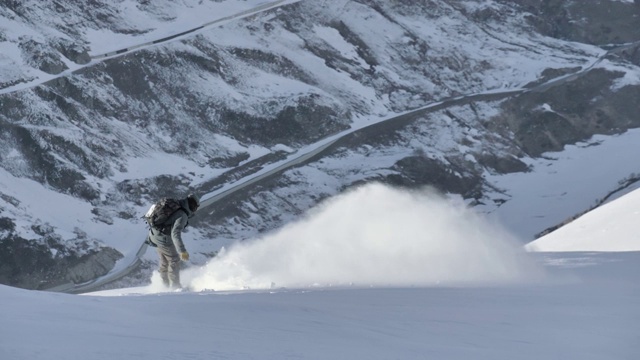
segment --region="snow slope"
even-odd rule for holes
[[[79,296],[0,287],[4,305],[0,310],[0,357],[15,359],[218,359],[354,359],[424,359],[636,359],[640,351],[640,288],[638,280],[640,255],[637,251],[635,214],[640,202],[636,191],[584,216],[582,225],[577,221],[557,231],[556,241],[565,252],[522,252],[510,244],[510,237],[498,224],[463,207],[455,200],[414,193],[400,193],[375,185],[345,195],[309,215],[307,219],[250,245],[230,248],[227,254],[207,265],[192,281],[198,292],[166,292],[155,283],[147,287],[115,290]],[[385,242],[384,225],[375,208],[358,221],[360,232],[348,231],[340,219],[350,215],[363,197],[386,199],[387,214],[402,214],[426,207],[413,218],[399,220],[406,239]],[[336,249],[337,243],[314,241],[316,232],[354,238]],[[617,249],[624,252],[609,252],[610,233],[597,226],[605,222],[616,230]],[[499,264],[511,264],[503,270],[527,269],[521,276],[505,278],[495,271]],[[325,281],[340,274],[354,285],[328,286]],[[460,247],[474,232],[483,248]],[[263,283],[268,276],[296,286],[284,287]],[[232,291],[203,290],[199,283],[207,282]],[[399,279],[389,275],[377,281],[367,275],[404,274]],[[436,270],[447,270],[440,273],[440,282],[431,281]],[[426,223],[432,234],[419,237]],[[570,232],[586,242],[562,236]],[[486,274],[480,279],[468,276],[478,272]],[[305,266],[294,265],[297,256]],[[424,274],[404,275],[405,270]],[[464,260],[475,265],[465,269]],[[314,251],[304,257],[304,248]],[[361,269],[344,268],[348,263]],[[540,243],[538,249],[553,248]],[[466,274],[466,281],[457,281]]]
[[[635,190],[626,196],[604,205],[580,217],[572,222],[570,226],[563,227],[528,244],[527,248],[534,251],[640,251],[640,232],[628,231],[640,222],[640,210],[638,206],[640,202],[640,190]]]

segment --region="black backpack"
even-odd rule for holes
[[[178,200],[171,198],[162,198],[161,200],[151,206],[147,213],[143,217],[151,228],[164,233],[170,228],[172,224],[166,224],[167,221],[176,211],[183,209]]]

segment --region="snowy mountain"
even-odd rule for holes
[[[584,4],[549,1],[314,1],[203,1],[197,2],[124,0],[116,2],[8,1],[0,6],[0,251],[2,283],[32,289],[46,289],[62,283],[82,283],[116,270],[134,258],[147,231],[139,218],[156,198],[198,192],[205,200],[219,190],[340,133],[342,139],[320,155],[244,188],[201,211],[187,236],[193,266],[202,266],[228,245],[262,238],[306,216],[308,211],[361,184],[380,183],[416,190],[428,185],[496,219],[522,244],[635,184],[639,166],[623,159],[637,148],[640,122],[640,50],[640,10],[632,1],[607,1]],[[156,259],[147,253],[143,266],[123,283],[147,283]],[[370,205],[385,211],[384,202]]]

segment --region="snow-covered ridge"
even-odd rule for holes
[[[640,220],[640,211],[636,207],[640,202],[640,190],[636,190],[624,196],[587,213],[565,226],[528,244],[526,248],[532,251],[544,251],[548,252],[569,251],[599,252],[606,251],[612,252],[627,251],[640,251],[640,233],[628,231]]]

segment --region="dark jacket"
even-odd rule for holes
[[[165,233],[152,229],[149,232],[149,240],[158,246],[167,247],[174,245],[176,249],[179,253],[186,251],[182,238],[182,232],[188,224],[188,219],[194,215],[189,208],[187,199],[179,200],[181,207],[182,208],[170,216],[166,223],[171,225],[170,230]]]

